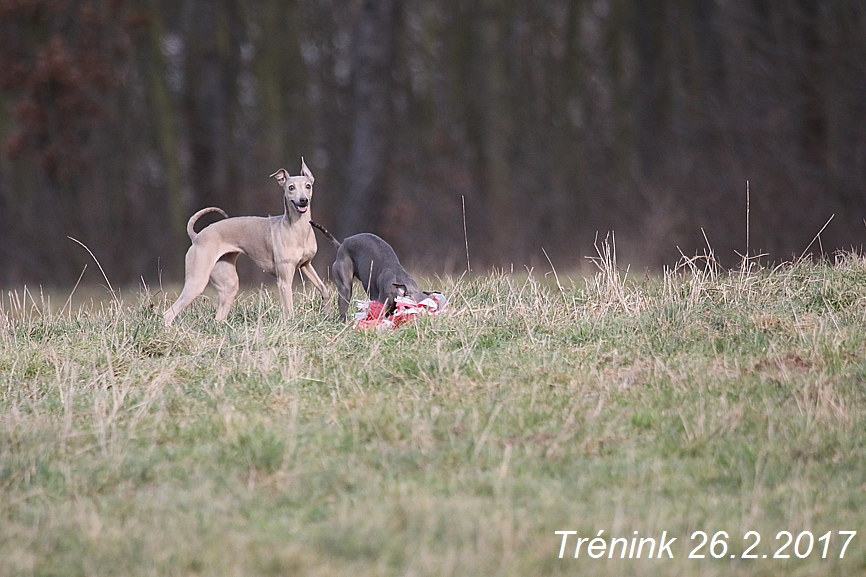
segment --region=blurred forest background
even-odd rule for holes
[[[598,232],[615,231],[620,260],[654,268],[705,249],[704,233],[723,264],[732,265],[746,249],[746,182],[750,184],[751,251],[779,261],[801,253],[832,214],[836,216],[811,250],[860,247],[866,227],[866,2],[851,0],[0,0],[0,286],[22,283],[72,284],[90,258],[68,235],[88,244],[114,283],[182,279],[186,219],[198,208],[217,204],[233,215],[282,213],[279,188],[269,175],[282,166],[297,175],[302,154],[317,179],[312,215],[340,237],[363,230],[381,233],[415,271],[464,271],[463,203],[473,269],[546,264],[542,246],[560,271],[581,266]],[[330,247],[320,241],[319,271],[330,263]]]

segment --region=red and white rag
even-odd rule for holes
[[[440,293],[433,293],[418,303],[408,297],[396,297],[396,310],[389,316],[384,317],[384,304],[377,301],[357,301],[359,312],[355,314],[354,328],[358,330],[373,328],[380,330],[393,330],[400,326],[411,324],[418,317],[424,315],[434,316],[447,311],[449,307],[446,297]]]

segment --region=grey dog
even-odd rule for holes
[[[371,233],[361,233],[348,237],[341,243],[328,231],[316,222],[310,221],[311,225],[321,231],[338,250],[332,269],[334,279],[339,295],[338,302],[340,318],[345,321],[352,292],[353,279],[358,278],[371,299],[384,304],[386,316],[394,311],[397,297],[408,297],[417,302],[422,301],[429,293],[420,290],[412,277],[401,265],[393,249],[386,241]]]
[[[236,260],[239,253],[245,253],[265,272],[276,277],[282,303],[289,316],[293,316],[293,306],[291,284],[296,270],[300,270],[320,292],[326,312],[330,305],[328,290],[311,265],[311,261],[318,250],[314,232],[310,226],[309,206],[313,191],[314,177],[302,159],[301,176],[290,176],[284,168],[272,174],[283,190],[284,215],[271,217],[244,216],[224,219],[205,227],[199,234],[194,231],[195,222],[205,213],[216,212],[228,217],[222,209],[211,207],[200,210],[189,219],[187,231],[192,243],[186,255],[185,284],[177,300],[164,314],[165,325],[171,325],[176,316],[202,292],[210,280],[220,296],[215,320],[221,321],[225,319],[239,289]]]

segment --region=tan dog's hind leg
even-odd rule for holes
[[[208,283],[210,272],[219,255],[210,253],[194,243],[187,252],[186,257],[185,283],[181,293],[176,301],[164,314],[164,319],[166,326],[171,325],[175,317],[199,295],[203,292]]]
[[[322,299],[324,310],[326,313],[330,313],[331,308],[329,291],[309,261],[300,267],[301,271],[316,288],[320,292]]]
[[[239,281],[236,269],[236,261],[239,253],[226,253],[216,262],[210,275],[210,281],[217,290],[219,297],[219,302],[216,317],[216,321],[222,321],[226,319],[231,306],[239,290]]]

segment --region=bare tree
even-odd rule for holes
[[[392,73],[395,57],[395,36],[400,14],[401,0],[366,0],[361,10],[356,32],[352,76],[354,92],[353,103],[353,121],[354,129],[350,151],[347,179],[347,194],[344,201],[338,229],[343,236],[367,229],[377,230],[382,209],[387,199],[386,169],[392,142]]]
[[[194,191],[195,205],[216,204],[231,210],[239,205],[236,196],[238,185],[236,162],[237,151],[233,150],[233,118],[236,113],[238,65],[238,29],[244,25],[238,16],[235,0],[190,0],[186,3],[187,41],[185,76],[184,112],[187,123],[190,162],[190,185]]]

